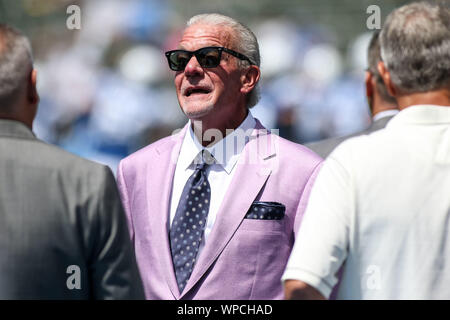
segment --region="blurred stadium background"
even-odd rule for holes
[[[81,0],[75,1],[53,0],[0,0],[0,21],[17,27],[30,37],[33,46],[41,101],[34,129],[38,137],[81,156],[107,164],[115,171],[121,158],[183,126],[186,120],[178,105],[172,80],[173,74],[167,66],[163,51],[175,48],[185,23],[192,16],[199,13],[216,12],[232,16],[252,28],[259,40],[262,58],[262,99],[251,111],[266,127],[279,129],[282,136],[300,143],[351,133],[367,127],[370,121],[363,84],[367,45],[371,32],[366,25],[368,5],[380,6],[382,23],[390,11],[408,1],[344,0],[170,0]],[[70,30],[66,27],[67,7],[73,3],[81,8],[81,30]]]

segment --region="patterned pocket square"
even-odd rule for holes
[[[283,204],[276,202],[272,202],[256,201],[252,203],[252,204],[245,217],[245,219],[249,219],[272,220],[280,220],[284,218],[285,214],[285,207]]]

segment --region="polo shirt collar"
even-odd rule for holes
[[[28,139],[34,139],[36,138],[32,131],[24,124],[21,122],[14,120],[4,119],[0,119],[0,136]]]
[[[401,111],[395,116],[392,119],[388,124],[387,127],[393,127],[404,124],[416,124],[420,125],[433,124],[450,124],[450,106],[426,105],[416,105],[405,108]]]
[[[382,119],[387,117],[397,115],[395,114],[399,113],[399,110],[395,109],[391,109],[393,110],[388,110],[382,111],[378,113],[374,116],[373,117],[373,121],[378,121],[376,120]]]

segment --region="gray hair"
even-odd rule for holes
[[[4,24],[0,24],[0,112],[9,113],[13,103],[15,103],[22,88],[30,74],[32,67],[32,52],[29,40],[18,30]]]
[[[202,23],[210,25],[217,25],[230,27],[234,32],[234,42],[235,48],[232,48],[248,57],[252,63],[260,67],[260,58],[259,45],[256,37],[252,31],[246,26],[230,17],[215,13],[210,14],[201,14],[194,16],[187,21],[187,26]],[[260,88],[258,83],[253,90],[247,95],[247,107],[250,108],[258,103],[260,96]],[[245,68],[250,64],[245,60],[239,60],[238,65],[241,68]]]
[[[393,84],[402,92],[406,93],[431,91],[446,87],[450,82],[450,10],[442,5],[423,2],[418,2],[400,7],[389,14],[381,33],[381,52],[382,58],[391,76]]]
[[[380,32],[378,29],[373,34],[368,47],[367,57],[368,63],[368,71],[371,73],[375,80],[377,90],[382,100],[388,102],[392,103],[396,103],[396,99],[389,94],[382,78],[378,71],[377,67],[379,62],[381,61],[380,44],[379,38]]]

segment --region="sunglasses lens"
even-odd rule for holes
[[[212,68],[216,67],[220,64],[221,54],[221,50],[218,48],[210,47],[206,48],[200,49],[194,52],[191,52],[183,50],[177,50],[166,53],[168,60],[170,68],[175,71],[183,71],[194,53],[197,60],[201,67],[206,68]]]
[[[174,51],[176,52],[172,52],[169,56],[169,65],[172,70],[177,71],[182,71],[190,60],[191,56],[188,52],[180,51]]]
[[[196,56],[200,65],[205,68],[212,68],[217,67],[220,63],[221,56],[221,52],[216,48],[204,48],[206,49],[199,50]]]

